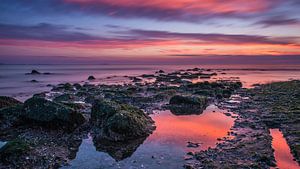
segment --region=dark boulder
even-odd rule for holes
[[[88,80],[94,80],[97,79],[93,76],[90,76],[89,75]]]
[[[169,102],[172,105],[195,105],[201,107],[206,107],[208,103],[208,101],[207,97],[188,96],[184,96],[176,95],[172,97]]]
[[[71,108],[61,104],[53,102],[50,101],[42,98],[37,97],[33,97],[33,98],[26,100],[23,107],[24,108],[24,112],[23,116],[27,119],[42,125],[45,125],[51,127],[60,127],[64,128],[68,130],[71,130],[77,127],[82,124],[85,120],[82,114],[77,112]]]
[[[3,147],[0,148],[0,161],[4,163],[9,163],[13,161],[16,161],[19,157],[20,156],[26,153],[30,150],[30,147],[28,143],[24,141],[19,139],[15,139],[15,140],[10,141],[6,143]]]
[[[169,108],[171,112],[175,115],[183,115],[200,114],[205,110],[208,105],[208,101],[207,97],[203,96],[184,96],[176,95],[172,97],[169,102]]]
[[[0,109],[3,108],[13,106],[22,104],[23,103],[11,97],[5,96],[0,96]]]
[[[141,110],[137,108],[130,105],[124,104],[119,104],[115,102],[111,101],[103,100],[96,100],[93,105],[91,115],[91,120],[94,125],[101,129],[100,133],[100,137],[110,140],[115,141],[122,141],[135,139],[147,136],[152,133],[155,128],[153,125],[154,121],[147,115]]]
[[[70,94],[63,94],[59,96],[58,96],[53,99],[53,101],[58,102],[66,102],[71,101],[75,99],[75,96]]]
[[[21,117],[23,113],[23,107],[20,103],[19,105],[17,105],[0,109],[0,130],[4,130],[20,124],[23,122]]]
[[[26,73],[26,75],[37,75],[42,74],[40,72],[36,70],[32,70],[31,73]]]
[[[166,73],[162,70],[160,70],[155,73]]]

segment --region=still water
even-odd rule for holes
[[[169,169],[180,168],[184,165],[186,153],[191,152],[208,149],[208,147],[214,147],[218,141],[216,140],[227,136],[227,134],[234,122],[234,119],[223,114],[225,110],[221,110],[211,104],[201,115],[175,115],[168,110],[155,113],[152,117],[154,120],[157,128],[150,136],[143,141],[133,143],[137,150],[127,149],[129,150],[124,150],[125,147],[121,146],[113,151],[101,148],[102,152],[96,150],[100,143],[95,146],[92,137],[83,140],[76,157],[70,164],[71,165],[62,168],[81,168],[85,169],[102,168],[120,168],[124,169],[135,168],[162,168]],[[188,141],[195,143],[199,143],[199,147],[188,147]]]
[[[297,162],[293,160],[293,157],[291,153],[290,154],[290,149],[283,135],[279,129],[270,129],[270,132],[273,139],[272,143],[273,149],[276,151],[274,152],[276,163],[277,161],[277,167],[280,169],[299,169],[300,167],[297,163]]]

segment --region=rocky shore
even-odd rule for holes
[[[299,98],[299,81],[288,82],[279,88],[281,83],[269,84],[274,86],[263,85],[250,90],[241,88],[243,84],[237,80],[213,80],[212,77],[216,76],[218,72],[197,68],[182,70],[167,73],[161,70],[153,74],[145,74],[135,77],[127,77],[131,83],[111,85],[103,84],[77,83],[73,84],[67,83],[54,86],[50,92],[39,93],[22,103],[12,98],[6,97],[0,97],[0,140],[6,142],[0,149],[0,168],[58,168],[68,164],[70,160],[74,159],[82,140],[90,133],[97,151],[107,152],[117,161],[129,157],[137,148],[155,129],[155,124],[149,115],[155,110],[164,110],[168,109],[175,115],[201,114],[210,103],[216,103],[220,108],[229,109],[235,113],[225,114],[236,118],[234,125],[229,133],[230,137],[223,138],[217,146],[204,151],[188,154],[193,156],[192,160],[187,160],[186,168],[266,168],[276,165],[271,144],[272,139],[269,133],[269,128],[275,127],[281,129],[286,137],[295,157],[299,161],[299,112],[298,102]],[[192,79],[206,79],[193,84]],[[295,99],[291,102],[287,101],[290,94]],[[88,79],[92,81],[97,78],[91,75]],[[287,86],[293,85],[292,89]],[[270,103],[265,106],[265,102]]]
[[[300,164],[299,157],[300,134],[299,133],[300,116],[299,112],[300,110],[299,103],[300,81],[291,81],[287,82],[279,82],[263,85],[258,85],[253,89],[241,89],[236,92],[237,96],[230,98],[238,102],[227,102],[220,103],[220,107],[228,108],[238,116],[229,134],[229,139],[225,139],[214,148],[213,148],[193,154],[193,159],[185,165],[185,168],[265,168],[276,167],[276,162],[274,156],[274,151],[271,146],[272,138],[269,133],[269,129],[278,128],[282,131],[286,139],[296,161]]]

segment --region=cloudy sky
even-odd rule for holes
[[[0,62],[21,62],[25,60],[28,62],[46,58],[45,60],[62,61],[75,60],[79,58],[92,61],[99,60],[108,60],[113,61],[122,60],[169,60],[211,57],[219,58],[224,56],[239,57],[251,57],[256,59],[260,56],[271,58],[277,57],[291,59],[300,55],[300,0],[294,0],[180,0],[153,0],[149,1],[143,0],[1,0],[0,9]]]

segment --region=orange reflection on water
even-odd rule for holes
[[[290,151],[290,149],[285,139],[279,129],[270,129],[271,134],[273,138],[272,144],[273,148],[275,151],[275,159],[277,162],[277,164],[278,168],[283,169],[298,169],[300,168],[296,161],[293,160],[293,157]]]
[[[227,136],[227,133],[230,129],[234,122],[234,119],[223,114],[222,111],[215,106],[210,106],[200,115],[182,115],[178,116],[174,115],[169,111],[164,111],[159,114],[152,117],[155,121],[157,127],[155,131],[148,139],[148,141],[152,142],[162,142],[166,144],[173,144],[180,147],[184,149],[190,149],[186,147],[187,141],[191,141],[197,143],[201,143],[201,146],[194,150],[203,150],[209,147],[214,147],[217,142],[217,138],[221,138]]]

